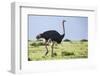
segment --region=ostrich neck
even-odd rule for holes
[[[63,34],[61,35],[61,39],[63,39],[65,35],[65,32],[64,21],[62,22],[63,30]]]
[[[65,29],[64,22],[62,22],[63,28],[63,33],[65,36]]]

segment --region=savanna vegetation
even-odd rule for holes
[[[49,43],[48,46],[49,52],[47,56],[44,56],[44,55],[46,51],[44,42],[41,40],[37,41],[33,40],[28,40],[28,60],[31,61],[36,60],[34,61],[43,60],[53,60],[62,59],[66,59],[81,58],[87,58],[88,56],[88,41],[86,40],[75,41],[71,41],[67,39],[61,42],[63,43],[60,44],[55,44],[54,49],[54,57],[51,57],[51,47]]]

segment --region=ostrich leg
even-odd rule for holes
[[[47,42],[46,40],[45,45],[46,50],[45,57],[48,53]]]
[[[51,48],[52,48],[51,55],[52,58],[54,56],[53,53],[54,41],[53,42]]]

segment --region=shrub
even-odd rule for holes
[[[34,42],[35,43],[29,44],[32,46],[36,46],[38,45]]]
[[[46,45],[42,42],[33,42],[33,43],[29,45],[36,47],[41,46],[43,46]]]
[[[67,56],[74,55],[74,52],[67,52],[64,51],[60,54],[63,56]]]
[[[54,56],[57,56],[57,53],[53,53]]]

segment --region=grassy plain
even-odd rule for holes
[[[81,58],[87,58],[88,56],[88,42],[74,41],[68,42],[64,41],[63,40],[61,44],[55,44],[54,48],[54,52],[55,56],[53,57],[51,57],[51,47],[52,46],[48,45],[49,52],[47,56],[44,56],[44,55],[46,51],[45,46],[43,42],[44,41],[36,41],[28,40],[28,60],[31,61],[47,60],[53,60],[62,59],[66,59]]]

